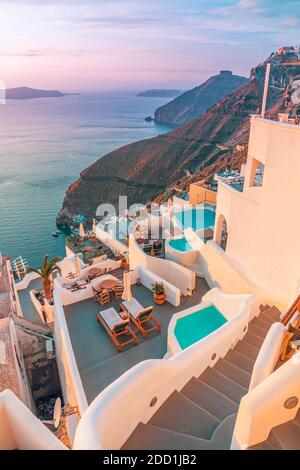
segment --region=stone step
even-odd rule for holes
[[[255,361],[257,357],[259,352],[259,348],[257,348],[250,344],[242,340],[237,343],[234,349],[239,352]]]
[[[241,369],[251,374],[253,369],[254,361],[254,360],[246,356],[235,349],[233,349],[229,351],[225,357],[225,359]]]
[[[270,305],[266,304],[267,305],[260,305],[259,310],[261,312],[262,312],[269,309],[270,307],[271,309]]]
[[[281,313],[277,307],[273,306],[268,309],[264,310],[261,314],[261,318],[264,319],[266,318],[269,319],[273,320],[273,322],[280,321],[280,317]]]
[[[233,401],[217,390],[209,385],[200,378],[200,379],[193,377],[186,385],[181,392],[191,400],[216,418],[221,421],[228,416],[237,412],[238,405]]]
[[[270,320],[271,321],[269,321],[264,318],[259,317],[255,317],[252,321],[251,324],[257,325],[258,326],[264,330],[266,334],[269,330],[271,326],[274,322]]]
[[[236,416],[232,415],[222,422],[216,430],[212,439],[211,440],[207,440],[169,430],[164,428],[148,424],[140,423],[139,424],[123,446],[121,450],[191,450],[228,450],[230,447]]]
[[[139,424],[123,446],[121,450],[172,450],[189,449],[194,450],[198,449],[201,444],[201,439],[190,436],[149,424],[139,423]]]
[[[238,383],[226,376],[221,373],[214,368],[208,367],[199,378],[217,390],[221,393],[229,398],[233,401],[238,404],[243,396],[247,393],[247,389]]]
[[[170,397],[164,403],[150,420],[148,424],[157,426],[174,431],[199,437],[209,439],[220,422],[217,418],[213,416],[201,407],[194,403],[187,397],[178,391],[174,391]]]
[[[264,341],[264,339],[266,335],[266,331],[257,325],[252,323],[251,323],[248,328],[248,332],[252,333],[253,334],[258,337],[262,338]]]
[[[225,359],[220,359],[215,365],[216,370],[238,383],[248,390],[251,378],[251,375]]]
[[[251,332],[248,331],[244,337],[243,337],[242,341],[251,345],[259,349],[260,349],[264,339],[255,335]]]
[[[275,438],[278,443],[278,448],[286,450],[300,450],[300,430],[299,426],[292,421],[279,425],[271,430],[270,437]]]

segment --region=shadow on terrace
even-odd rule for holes
[[[130,345],[119,354],[114,344],[102,326],[96,320],[96,313],[108,307],[114,307],[118,312],[121,300],[112,302],[102,307],[91,298],[64,307],[65,316],[73,349],[86,396],[89,403],[106,387],[125,372],[136,364],[147,359],[163,358],[167,351],[167,332],[169,323],[173,314],[184,309],[200,303],[202,297],[209,289],[205,280],[197,278],[195,291],[192,296],[181,298],[181,306],[175,307],[167,302],[161,306],[153,304],[153,295],[151,291],[142,285],[132,285],[132,295],[144,306],[156,305],[152,313],[161,323],[162,329],[161,334],[153,332],[144,340],[135,327],[131,325],[138,338],[138,346]]]

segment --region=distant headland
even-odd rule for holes
[[[13,99],[18,100],[27,99],[42,98],[63,97],[67,95],[57,90],[44,90],[36,89],[28,87],[16,87],[18,88],[14,88],[6,89],[6,99]]]
[[[152,90],[147,90],[143,92],[137,94],[136,96],[141,97],[175,97],[181,94],[182,92],[181,90],[175,89],[150,89]]]

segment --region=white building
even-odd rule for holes
[[[299,152],[300,148],[300,126],[269,120],[254,116],[251,120],[251,128],[245,180],[243,192],[237,191],[230,186],[221,183],[218,190],[216,219],[215,242],[221,244],[222,228],[227,231],[226,258],[246,280],[262,292],[263,290],[276,303],[288,304],[298,291],[300,276],[299,266],[300,254],[299,236],[300,228],[300,220],[297,215],[299,210],[299,192],[300,170]],[[258,167],[264,167],[261,187],[255,185],[255,175]]]

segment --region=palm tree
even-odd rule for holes
[[[57,256],[49,260],[49,256],[50,255],[46,254],[43,259],[42,264],[40,269],[33,268],[29,268],[27,272],[36,272],[42,278],[43,282],[44,293],[47,300],[51,301],[53,299],[52,288],[52,273],[57,272],[62,273],[57,263],[61,258]]]

